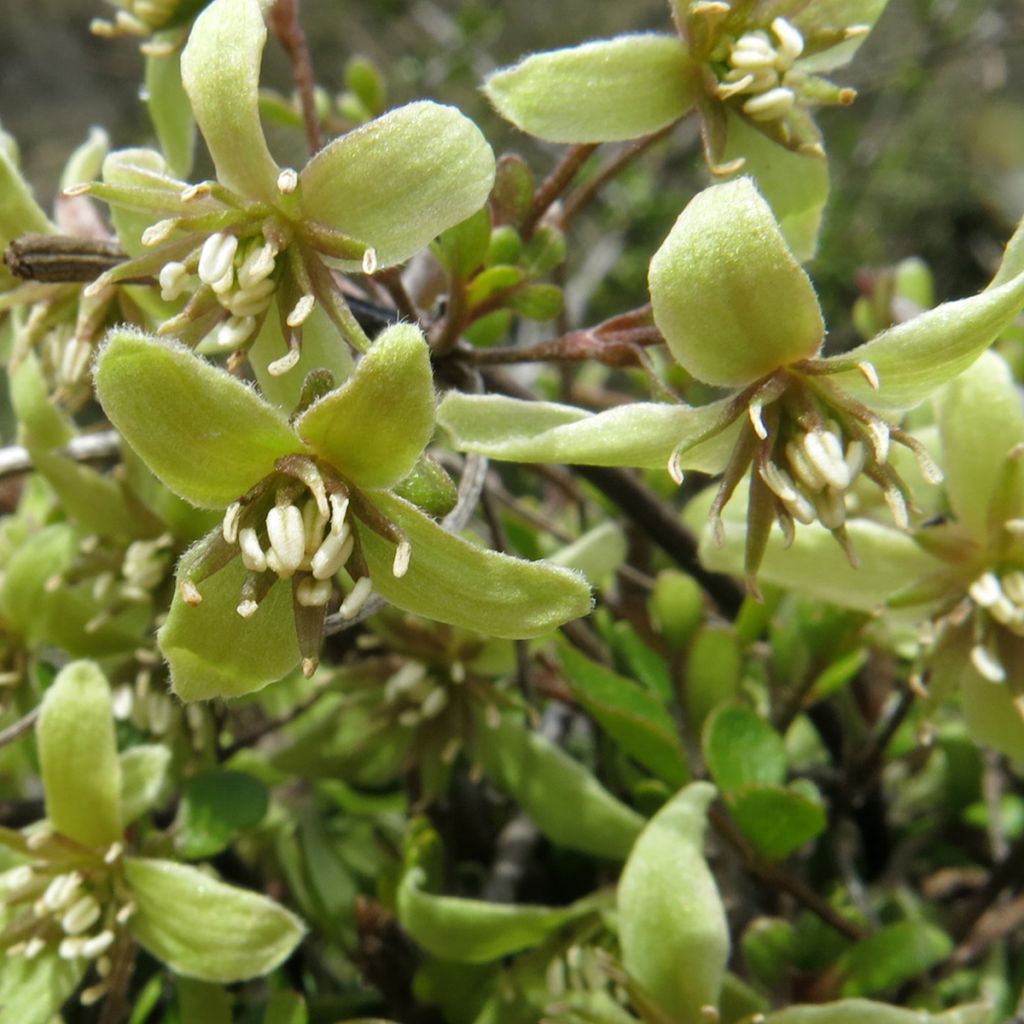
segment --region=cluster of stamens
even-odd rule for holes
[[[0,938],[7,956],[33,960],[46,950],[55,948],[59,957],[68,960],[86,960],[94,965],[100,980],[82,991],[80,1001],[85,1005],[91,1005],[103,998],[109,989],[112,966],[110,953],[120,933],[134,912],[134,904],[114,871],[124,852],[119,842],[112,844],[101,857],[83,857],[80,866],[68,869],[68,857],[71,841],[49,832],[40,832],[29,837],[28,846],[39,858],[11,869],[0,875],[0,897],[8,922]]]
[[[973,666],[982,677],[994,683],[1006,682],[1007,674],[998,651],[998,626],[1017,637],[1024,637],[1024,571],[1014,570],[1000,574],[990,570],[983,573],[968,588],[970,608],[965,609],[966,614],[972,613],[973,642],[970,655]]]
[[[126,35],[137,36],[147,36],[167,26],[175,17],[179,8],[183,6],[182,0],[110,0],[118,9],[111,20],[94,18],[90,25],[90,31],[96,35],[108,38]]]

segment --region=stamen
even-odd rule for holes
[[[412,548],[409,541],[403,540],[397,547],[393,562],[392,573],[395,578],[402,578],[406,573],[410,563]]]
[[[311,294],[305,294],[296,303],[286,318],[286,324],[290,327],[297,327],[301,326],[312,312],[315,307],[315,296]]]
[[[190,203],[210,196],[212,189],[209,182],[202,182],[188,186],[181,191],[180,196],[181,203]]]
[[[424,719],[430,719],[436,717],[446,706],[448,702],[448,693],[445,688],[438,686],[433,689],[422,702],[420,709],[422,715]]]
[[[223,349],[236,349],[247,341],[255,329],[255,318],[251,316],[242,318],[231,317],[217,328],[216,335],[216,344]]]
[[[814,503],[820,523],[830,530],[837,530],[845,523],[846,517],[845,501],[842,493],[831,489],[827,489],[819,494],[815,495]]]
[[[769,90],[754,97],[744,103],[742,108],[745,113],[755,120],[762,121],[774,120],[783,116],[791,110],[795,103],[797,97],[789,88],[778,87]]]
[[[244,599],[236,606],[236,613],[241,617],[245,619],[249,619],[253,617],[258,609],[258,603],[252,599]]]
[[[346,597],[339,608],[339,612],[342,619],[349,619],[355,617],[373,594],[373,585],[369,576],[364,576],[355,582],[352,590]]]
[[[813,430],[803,434],[800,439],[803,450],[811,462],[828,484],[837,490],[844,490],[850,485],[850,476],[844,459],[840,441],[833,433],[825,431]]]
[[[266,243],[250,252],[239,266],[237,270],[237,281],[240,288],[249,289],[268,278],[275,268],[275,258],[278,252],[272,244]]]
[[[851,482],[855,480],[861,472],[865,464],[866,458],[866,452],[863,443],[857,439],[848,444],[845,457],[845,462]]]
[[[234,502],[226,508],[222,524],[222,535],[224,540],[229,544],[233,544],[238,540],[239,524],[241,512],[241,506],[239,502]]]
[[[755,433],[760,440],[766,440],[768,436],[768,431],[763,421],[762,414],[763,408],[761,402],[752,402],[748,407],[748,416]]]
[[[1018,606],[1024,605],[1024,572],[1017,570],[1013,570],[1002,577],[1002,587],[1005,594]]]
[[[83,957],[93,959],[103,954],[113,944],[115,937],[114,933],[108,929],[101,932],[85,941],[81,948]]]
[[[318,580],[307,576],[299,584],[296,589],[296,599],[299,604],[305,607],[320,607],[327,604],[331,596],[333,588],[331,579]]]
[[[350,530],[346,527],[342,532],[336,533],[332,530],[323,541],[311,560],[311,570],[314,578],[318,580],[327,580],[332,579],[344,564],[352,549]]]
[[[285,195],[293,193],[297,189],[299,181],[298,174],[294,169],[286,168],[278,175],[276,184],[278,189],[281,194]]]
[[[889,453],[890,437],[890,427],[883,419],[873,417],[864,424],[864,428],[872,447],[876,461],[880,464],[885,464]]]
[[[183,263],[172,261],[163,266],[159,272],[158,279],[161,290],[161,298],[165,301],[173,301],[187,290],[188,271]]]
[[[880,386],[880,379],[876,369],[872,363],[866,360],[857,363],[856,368],[862,375],[872,390],[878,391]]]
[[[751,74],[746,74],[732,82],[725,84],[719,83],[715,90],[719,98],[724,100],[745,92],[754,84],[756,78]]]
[[[61,918],[62,927],[68,935],[76,935],[88,930],[99,918],[102,910],[95,898],[88,894],[83,896],[68,909]]]
[[[772,492],[782,501],[791,501],[798,499],[798,492],[790,476],[782,469],[773,462],[768,462],[758,467],[759,475]]]
[[[758,70],[770,68],[774,68],[777,57],[776,53],[769,48],[765,49],[759,49],[751,47],[737,47],[730,53],[729,62],[734,68],[742,70]]]
[[[87,1007],[95,1004],[107,994],[110,989],[110,982],[105,980],[83,990],[78,998],[81,1005]]]
[[[968,587],[968,593],[973,601],[980,607],[988,609],[995,605],[1004,594],[998,578],[993,572],[989,571],[984,573]]]
[[[269,373],[273,376],[281,376],[293,369],[298,363],[301,356],[301,350],[297,347],[291,349],[283,356],[269,363],[267,368]]]
[[[364,274],[371,275],[375,273],[378,265],[377,252],[372,246],[363,252],[362,261],[362,270]]]
[[[294,504],[273,507],[267,514],[266,523],[269,541],[283,571],[279,575],[290,576],[301,566],[305,553],[305,531],[301,512]]]
[[[684,480],[684,473],[681,464],[681,452],[677,449],[671,454],[666,467],[668,473],[670,477],[677,486],[681,486]]]
[[[995,684],[1002,683],[1007,679],[1005,669],[993,651],[980,643],[971,648],[970,657],[972,664],[980,676],[986,680]]]
[[[201,281],[212,286],[216,282],[220,282],[233,267],[233,263],[238,247],[238,239],[236,235],[217,232],[209,236],[202,245],[197,272]]]
[[[203,599],[196,585],[189,580],[182,580],[179,590],[183,601],[187,604],[194,607],[200,605]]]
[[[883,488],[883,496],[896,526],[903,531],[909,529],[909,514],[905,498],[899,489],[891,484]]]
[[[59,875],[52,880],[43,893],[42,902],[48,910],[55,911],[63,908],[70,904],[80,889],[82,878],[76,871]]]
[[[348,497],[343,497],[337,494],[333,493],[329,496],[329,502],[331,510],[331,533],[339,533],[344,528],[349,502]]]
[[[780,47],[779,51],[787,66],[791,65],[803,52],[805,42],[802,33],[783,17],[777,17],[772,22],[771,29],[779,41]]]
[[[253,572],[261,573],[267,570],[267,562],[266,555],[261,546],[255,528],[244,528],[238,532],[238,541],[241,551],[241,560],[246,569]]]
[[[810,460],[802,446],[795,441],[789,441],[785,448],[785,454],[789,465],[795,477],[807,488],[813,492],[822,490],[826,485],[826,480]]]
[[[160,221],[146,228],[142,233],[140,239],[144,247],[155,247],[166,240],[178,226],[178,220],[170,218]]]

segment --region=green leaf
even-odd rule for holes
[[[176,978],[175,983],[181,1020],[193,1024],[231,1024],[233,998],[222,986],[187,978]]]
[[[10,375],[10,399],[20,425],[19,432],[24,443],[28,446],[45,450],[59,447],[67,443],[74,434],[74,428],[69,418],[51,402],[47,383],[40,364],[34,353],[29,351]]]
[[[4,957],[0,963],[0,1024],[49,1024],[77,987],[87,968],[87,962],[81,959],[69,960],[59,957],[56,950],[45,950],[33,959],[19,956]]]
[[[1014,698],[1014,693],[1009,685],[994,683],[980,676],[974,668],[966,644],[960,651],[946,650],[943,656],[947,660],[946,671],[960,670],[957,674],[961,689],[961,700],[967,731],[974,742],[997,750],[1017,762],[1024,760],[1024,718]]]
[[[706,612],[704,593],[701,587],[693,577],[677,570],[665,569],[658,573],[649,606],[653,624],[659,633],[674,650],[682,650],[689,644],[703,620]]]
[[[930,1014],[918,1009],[907,1009],[862,999],[846,999],[836,1002],[816,1005],[795,1006],[767,1015],[764,1019],[764,1024],[987,1024],[991,1019],[991,1006],[987,1004],[976,1004],[960,1007],[938,1014]]]
[[[823,832],[827,826],[827,817],[820,796],[816,798],[794,787],[755,785],[745,787],[733,793],[729,799],[730,811],[751,844],[762,856],[772,859],[783,859]]]
[[[619,929],[623,965],[632,980],[638,983],[668,1020],[682,1024],[698,1024],[706,1019],[702,1007],[716,1007],[729,953],[728,926],[719,893],[702,851],[708,808],[716,793],[709,783],[695,781],[675,795],[645,827],[625,865],[618,887]]]
[[[308,1024],[308,1014],[305,1001],[299,993],[285,990],[280,990],[272,994],[267,1004],[262,1024]]]
[[[360,546],[368,564],[375,590],[396,606],[431,619],[500,638],[525,639],[546,634],[566,622],[587,614],[591,607],[590,589],[582,575],[544,562],[529,562],[483,548],[450,534],[410,504],[384,491],[369,495],[379,510],[401,530],[413,547],[408,571],[400,579],[392,574],[395,546],[364,526],[359,527]]]
[[[464,279],[482,264],[487,254],[491,236],[491,218],[488,209],[480,209],[465,220],[445,231],[437,241],[435,251],[442,263],[456,279]]]
[[[953,942],[945,932],[934,926],[920,920],[906,920],[883,928],[878,932],[859,942],[840,958],[836,966],[844,977],[841,993],[844,997],[872,995],[889,990],[918,977],[945,960],[953,950]]]
[[[12,240],[25,233],[54,233],[56,229],[44,212],[36,202],[27,183],[6,147],[0,145],[0,250],[5,249]]]
[[[693,638],[685,663],[685,685],[683,693],[687,722],[694,735],[698,734],[710,713],[721,704],[736,697],[742,681],[744,656],[743,647],[734,629],[710,625],[700,628]]]
[[[608,792],[590,771],[541,735],[506,715],[495,728],[490,728],[477,716],[475,755],[494,784],[517,802],[542,832],[557,844],[613,860],[624,860],[644,825],[643,819]]]
[[[744,159],[742,171],[755,179],[758,189],[770,205],[785,239],[797,260],[803,264],[815,255],[822,218],[829,191],[828,162],[821,156],[800,154],[780,145],[730,110],[728,114],[728,134],[722,162],[729,163],[738,158]]]
[[[500,114],[524,131],[553,143],[594,143],[625,140],[655,132],[681,118],[692,107],[698,78],[679,37],[653,34],[633,34],[529,56],[514,66],[500,70],[488,77],[483,89]]]
[[[300,194],[305,215],[374,247],[380,267],[399,264],[430,243],[440,233],[466,219],[484,205],[494,181],[495,165],[493,153],[477,127],[454,107],[423,101],[402,106],[340,137],[320,151],[300,173]]]
[[[96,361],[95,378],[98,397],[108,417],[161,481],[177,494],[200,507],[225,507],[273,470],[275,461],[283,455],[304,450],[301,442],[283,417],[242,382],[191,353],[187,348],[125,329],[112,330]]]
[[[312,450],[334,466],[358,487],[383,488],[392,486],[411,472],[431,437],[434,423],[434,392],[428,346],[418,327],[402,323],[386,328],[363,357],[347,382],[312,405],[298,420],[295,428]]]
[[[252,775],[239,771],[223,769],[208,769],[190,778],[183,787],[176,822],[176,848],[185,859],[198,859],[212,857],[230,845],[237,831],[255,827],[265,817],[269,804],[269,796],[266,786]]]
[[[788,247],[771,210],[748,177],[710,187],[690,201],[650,263],[649,282],[655,320],[676,360],[696,378],[720,386],[744,386],[787,364],[816,355],[824,338],[824,325],[813,286]]]
[[[793,12],[791,20],[793,25],[806,37],[818,31],[861,25],[871,28],[886,8],[888,0],[816,0]],[[867,37],[867,32],[844,40],[836,45],[802,58],[797,62],[800,71],[826,72],[848,63]]]
[[[116,744],[109,685],[98,665],[87,661],[75,661],[63,668],[43,697],[37,729],[40,763],[48,818],[54,829],[85,846],[103,848],[123,838],[123,826],[121,816],[121,773]]]
[[[267,35],[259,0],[215,0],[197,17],[181,57],[181,77],[195,116],[215,165],[218,181],[247,198],[273,203],[279,198],[276,182],[279,170],[267,147],[259,117],[258,96],[260,64]]]
[[[158,859],[125,858],[125,873],[137,909],[128,926],[137,939],[150,953],[180,975],[201,980],[226,984],[270,973],[290,955],[306,931],[299,919],[281,906],[262,895],[225,884],[196,868]]]
[[[181,598],[180,587],[176,587],[168,616],[158,635],[159,644],[170,666],[172,689],[184,701],[237,696],[254,691],[281,678],[298,665],[300,656],[295,630],[291,588],[287,581],[276,583],[262,600],[255,614],[247,619],[237,614],[241,588],[247,572],[238,558],[197,586],[203,599],[199,606],[188,605]],[[187,577],[203,542],[183,557],[178,572],[179,582]]]
[[[142,744],[122,752],[119,757],[122,781],[121,790],[121,815],[126,825],[158,806],[167,796],[170,788],[168,774],[171,761],[171,750],[162,744]]]
[[[565,643],[559,647],[559,656],[566,673],[566,680],[575,697],[594,717],[624,753],[638,761],[676,789],[690,779],[684,752],[671,716],[659,700],[646,689],[590,660]]]
[[[474,396],[450,391],[439,406],[437,421],[448,433],[454,447],[504,461],[572,463],[590,465],[664,468],[675,450],[682,444],[703,434],[719,421],[725,402],[717,402],[701,407],[635,402],[594,415],[574,407],[545,402],[530,402],[498,395]],[[711,473],[722,471],[735,440],[736,427],[730,427],[711,439],[687,449],[682,458],[683,467]]]
[[[561,548],[547,559],[551,563],[581,572],[595,587],[607,582],[626,560],[628,552],[628,544],[622,528],[614,522],[607,521],[589,530],[571,543]]]
[[[507,306],[526,318],[541,321],[549,320],[561,313],[564,306],[564,296],[561,287],[549,284],[535,284],[518,289],[507,298]]]
[[[164,155],[173,174],[187,180],[192,167],[195,144],[195,124],[189,100],[182,81],[180,55],[176,46],[171,53],[146,56],[145,82],[147,107]],[[155,34],[154,40],[158,45],[162,41],[173,42],[179,31]]]
[[[779,785],[784,782],[787,769],[786,755],[782,739],[775,730],[752,709],[742,705],[729,705],[721,708],[704,724],[703,751],[709,770],[717,785],[727,795],[749,785]]]

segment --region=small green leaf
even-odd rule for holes
[[[123,751],[119,757],[122,777],[121,796],[121,815],[126,825],[158,806],[168,794],[169,788],[168,772],[171,761],[171,750],[162,744],[142,744]]]
[[[44,450],[57,448],[67,443],[75,432],[70,418],[59,410],[50,399],[48,386],[40,364],[34,353],[29,351],[10,375],[10,399],[20,425],[19,432],[24,443],[28,446]]]
[[[566,681],[575,696],[613,739],[622,751],[648,768],[664,781],[677,788],[689,781],[690,775],[681,743],[671,716],[659,700],[646,689],[590,660],[566,644],[559,647],[559,656],[566,673]]]
[[[422,101],[402,106],[338,138],[319,152],[300,173],[300,191],[303,208],[309,217],[374,247],[381,268],[403,262],[448,228],[458,224],[483,207],[495,179],[494,155],[476,125],[453,107]]]
[[[795,952],[795,939],[793,926],[789,921],[780,918],[758,917],[745,930],[741,943],[744,964],[754,980],[769,991],[777,990],[794,966]]]
[[[52,233],[57,230],[34,199],[28,185],[7,148],[0,144],[0,250],[5,249],[12,240],[25,233]]]
[[[467,290],[466,304],[471,308],[499,293],[517,287],[525,280],[525,272],[521,267],[504,264],[498,264],[489,267],[474,277]]]
[[[168,616],[158,635],[160,646],[170,666],[172,687],[179,698],[185,701],[236,696],[253,691],[281,678],[298,665],[300,656],[295,630],[291,588],[287,582],[277,582],[262,600],[255,614],[247,619],[237,614],[241,588],[247,573],[240,559],[236,559],[197,586],[203,599],[199,606],[188,605],[181,598],[180,587],[176,587]],[[178,581],[185,580],[203,542],[183,557],[178,572]]]
[[[729,953],[729,930],[718,890],[702,851],[708,808],[716,793],[709,783],[695,782],[680,791],[645,827],[625,865],[618,887],[619,927],[623,966],[668,1020],[682,1024],[698,1024],[706,1019],[701,1009],[708,1006],[716,1007]]]
[[[137,909],[128,925],[137,939],[152,955],[182,976],[226,984],[270,973],[290,955],[306,931],[300,921],[286,909],[262,895],[225,884],[195,868],[163,860],[125,858],[125,874]]]
[[[874,995],[891,989],[922,975],[946,959],[953,950],[953,942],[945,932],[930,924],[917,920],[906,920],[886,927],[855,945],[835,965],[844,977],[841,993],[844,997]]]
[[[76,661],[64,667],[44,696],[36,731],[48,819],[55,830],[86,846],[102,848],[122,839],[123,827],[121,816],[121,771],[118,759],[109,685],[98,665],[87,661]]]
[[[87,968],[87,962],[81,959],[69,960],[60,957],[54,949],[45,950],[33,959],[19,956],[5,956],[0,962],[0,1024],[50,1024],[77,987]]]
[[[743,673],[743,647],[733,629],[709,625],[701,628],[694,636],[686,658],[685,679],[683,694],[687,723],[695,735],[701,730],[709,714],[722,703],[733,700],[739,691]]]
[[[788,247],[771,210],[748,177],[710,187],[692,199],[651,261],[649,282],[655,320],[676,360],[697,379],[720,386],[744,386],[787,364],[816,355],[824,338],[824,324],[813,286]]]
[[[170,53],[146,56],[145,82],[147,107],[164,155],[173,174],[187,180],[192,167],[195,144],[195,124],[190,103],[182,81],[180,55],[176,47]],[[174,31],[153,36],[158,46],[162,40],[172,43],[179,33]]]
[[[346,383],[311,406],[298,420],[295,428],[310,447],[359,487],[384,488],[392,486],[411,472],[433,433],[435,402],[428,347],[422,333],[412,324],[399,323],[385,329],[363,357]]]
[[[630,139],[654,132],[681,118],[693,105],[697,75],[678,37],[652,34],[634,34],[529,56],[513,67],[502,69],[488,77],[483,89],[500,114],[526,132],[553,143],[595,143]]]
[[[281,990],[272,994],[267,1004],[262,1024],[308,1024],[308,1014],[304,998],[297,992]]]
[[[273,470],[275,461],[284,454],[303,451],[302,443],[279,413],[236,378],[196,356],[184,346],[160,341],[131,330],[112,330],[98,358],[95,371],[97,394],[109,418],[154,472],[173,492],[201,507],[225,507]]]
[[[548,562],[581,572],[595,588],[605,583],[625,562],[628,552],[628,545],[622,529],[618,524],[609,521],[600,524],[582,535],[574,541],[549,556]]]
[[[491,236],[491,219],[487,209],[480,209],[465,220],[444,232],[436,243],[436,252],[442,263],[456,279],[462,279],[467,277],[482,264],[487,254]]]
[[[726,795],[750,785],[779,785],[784,782],[787,768],[786,756],[782,737],[752,709],[741,705],[729,705],[721,708],[704,724],[703,749],[708,768],[716,783]]]
[[[239,770],[209,769],[190,778],[183,787],[176,823],[176,848],[185,859],[198,859],[212,857],[228,846],[238,831],[255,827],[265,817],[269,804],[269,796],[266,786],[253,776]]]
[[[435,517],[446,516],[455,506],[458,499],[458,493],[454,483],[442,466],[426,455],[418,461],[411,472],[394,486],[393,490],[395,494]]]
[[[778,786],[753,785],[737,790],[729,799],[730,811],[751,844],[762,856],[772,859],[783,859],[823,832],[827,825],[827,817],[820,796],[816,798],[795,788],[785,788]]]
[[[215,0],[197,17],[181,57],[181,77],[195,116],[215,165],[219,182],[245,197],[271,203],[278,199],[277,180],[279,170],[267,147],[259,117],[258,96],[260,65],[267,35],[259,0]]]
[[[591,772],[541,735],[508,716],[504,716],[496,728],[490,728],[477,716],[475,755],[494,784],[517,802],[542,832],[557,844],[613,860],[624,860],[644,825],[643,819],[608,792]]]
[[[692,576],[673,569],[665,569],[658,574],[650,601],[650,610],[654,626],[669,645],[675,650],[681,650],[689,644],[704,618],[706,610],[703,590]]]
[[[367,528],[359,528],[360,545],[368,564],[375,590],[398,607],[436,621],[445,622],[494,637],[525,639],[546,634],[569,620],[586,615],[591,609],[590,589],[582,575],[544,562],[530,562],[486,549],[449,533],[413,506],[383,491],[370,496],[381,512],[405,534],[413,549],[407,573],[399,578],[392,574],[395,546]]]
[[[507,301],[507,306],[526,318],[539,321],[549,320],[560,314],[564,306],[564,297],[562,289],[555,285],[547,284],[535,284],[518,289],[510,295]]]

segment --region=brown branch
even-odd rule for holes
[[[507,346],[489,349],[473,349],[459,354],[477,365],[497,365],[539,361],[576,361],[593,360],[612,367],[642,366],[643,362],[639,349],[645,346],[664,343],[662,333],[655,326],[643,326],[621,331],[599,334],[591,328],[572,331],[558,338],[523,346]]]
[[[522,235],[528,238],[549,208],[565,190],[578,171],[596,149],[596,144],[572,145],[564,154],[562,158],[549,175],[541,183],[536,190],[531,209],[522,228]]]
[[[307,140],[312,154],[318,153],[322,144],[319,119],[316,107],[314,91],[315,81],[310,54],[305,34],[300,23],[298,7],[299,0],[276,0],[270,12],[270,22],[275,34],[286,52],[292,65],[293,77],[300,101]]]

